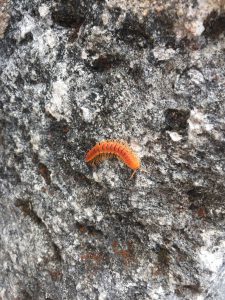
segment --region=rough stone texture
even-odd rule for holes
[[[225,1],[205,0],[170,0],[166,1],[134,0],[54,0],[11,0],[10,23],[0,44],[0,68],[1,72],[0,91],[0,156],[0,299],[20,300],[33,299],[98,299],[102,300],[171,299],[216,299],[221,300],[225,298],[225,232],[224,228],[225,206],[224,198],[225,194],[225,62],[224,58],[225,42]],[[138,172],[133,180],[127,180],[132,172],[120,162],[113,160],[106,161],[93,170],[84,163],[84,153],[97,142],[107,138],[127,140],[141,157],[143,166],[149,173]]]
[[[0,39],[4,37],[4,33],[8,25],[10,19],[9,12],[9,0],[0,0]]]

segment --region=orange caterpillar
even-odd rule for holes
[[[94,165],[106,159],[111,157],[115,157],[119,159],[125,163],[129,168],[133,170],[133,172],[130,178],[132,178],[135,173],[138,169],[140,169],[141,164],[140,160],[136,154],[131,149],[126,142],[122,141],[114,140],[103,140],[97,144],[87,152],[85,158],[85,162]]]

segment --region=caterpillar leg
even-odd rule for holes
[[[132,179],[132,178],[135,174],[137,170],[134,170],[129,179],[129,180]]]
[[[129,179],[133,179],[132,178],[138,170],[134,170],[132,174]],[[144,172],[148,174],[150,173],[148,171],[143,169],[138,169],[142,172]]]
[[[105,154],[100,154],[97,156],[90,162],[91,166],[95,167],[100,163],[105,160],[110,158],[114,156],[110,153],[103,153]]]

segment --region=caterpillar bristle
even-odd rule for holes
[[[140,169],[140,164],[141,166],[140,160],[133,150],[130,148],[126,141],[122,140],[105,140],[96,144],[92,149],[88,151],[85,157],[85,162],[90,163],[94,166],[98,164],[104,160],[110,158],[115,157],[120,160],[133,170],[131,177],[132,178],[136,172],[136,171]]]

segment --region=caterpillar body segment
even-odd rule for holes
[[[126,142],[122,141],[114,140],[103,140],[97,144],[87,152],[85,158],[85,162],[90,164],[95,165],[102,161],[111,157],[116,157],[122,161],[124,163],[131,169],[134,171],[131,176],[131,178],[132,178],[136,171],[141,168],[141,163],[139,158],[129,146]]]

